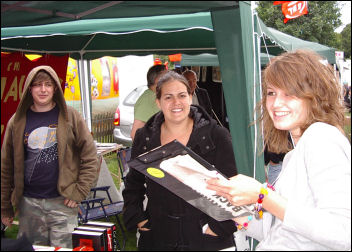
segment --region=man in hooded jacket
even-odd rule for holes
[[[15,113],[8,122],[1,151],[1,218],[3,223],[8,226],[12,224],[14,215],[18,213],[19,225],[18,237],[25,234],[32,244],[72,248],[72,231],[77,225],[78,203],[85,199],[96,180],[98,163],[95,145],[89,130],[80,114],[74,109],[66,104],[57,73],[49,66],[38,66],[29,73],[26,80],[21,100]]]

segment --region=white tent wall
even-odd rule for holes
[[[119,80],[119,96],[120,104],[123,100],[130,92],[130,91],[139,86],[147,85],[147,80],[146,76],[149,69],[154,63],[153,55],[142,56],[138,56],[130,55],[132,56],[118,57],[117,61]]]

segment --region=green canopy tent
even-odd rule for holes
[[[215,1],[197,2],[190,1],[182,2],[175,1],[169,2],[121,2],[91,14],[84,16],[84,8],[89,9],[93,3],[108,4],[107,2],[64,2],[49,2],[45,5],[41,2],[29,2],[33,6],[12,6],[14,4],[3,0],[2,4],[8,4],[7,9],[2,12],[1,45],[3,51],[18,51],[38,53],[63,54],[69,53],[71,57],[78,59],[82,62],[87,59],[92,59],[104,56],[145,55],[155,53],[161,54],[184,53],[193,54],[206,53],[218,53],[225,94],[226,104],[230,111],[229,116],[229,122],[238,169],[240,173],[255,176],[260,180],[264,180],[264,164],[263,157],[256,154],[254,127],[249,126],[253,119],[253,108],[256,101],[253,97],[254,69],[254,60],[257,54],[254,50],[253,29],[253,23],[250,3],[234,1],[228,2]],[[86,95],[82,95],[84,104],[89,103],[89,85],[87,75],[83,80],[81,86]],[[63,22],[71,19],[65,17],[68,12],[73,13],[81,19],[75,21]],[[80,64],[81,75],[87,72],[86,65]],[[89,107],[86,106],[86,117],[89,125]]]
[[[180,63],[181,66],[219,66],[219,62],[218,57],[216,54],[203,53],[198,55],[194,55],[182,54],[182,57]],[[273,58],[273,55],[269,55],[269,57],[264,53],[260,53],[260,59],[261,67],[263,67],[269,62],[269,58]]]
[[[170,15],[147,17],[82,20],[52,24],[35,26],[31,26],[7,28],[2,28],[1,43],[2,48],[7,50],[20,49],[25,52],[28,51],[40,53],[61,54],[70,53],[70,57],[77,59],[94,59],[106,56],[123,56],[131,54],[138,55],[145,55],[153,53],[164,54],[171,54],[177,52],[199,53],[204,52],[216,52],[216,49],[210,12],[200,12],[202,13]]]
[[[257,31],[261,38],[261,52],[266,54],[277,55],[285,51],[293,51],[299,49],[308,49],[314,51],[327,60],[331,64],[336,64],[335,53],[335,49],[320,44],[315,42],[306,41],[284,33],[272,28],[266,26],[263,22],[258,16],[255,23]]]
[[[246,1],[85,1],[2,1],[1,30],[1,51],[19,51],[31,53],[60,55],[69,53],[72,58],[79,59],[79,65],[83,110],[88,126],[90,122],[90,91],[87,60],[107,56],[114,56],[181,53],[193,55],[203,53],[217,54],[220,67],[226,105],[238,172],[265,181],[263,155],[259,155],[257,147],[260,143],[261,130],[257,125],[249,126],[255,118],[254,107],[260,96],[260,52],[272,55],[294,49],[281,43],[279,36],[259,22],[251,10],[251,3]]]
[[[181,53],[190,54],[210,53],[218,55],[232,140],[239,172],[264,181],[264,156],[257,153],[258,137],[261,131],[256,125],[250,126],[255,118],[254,107],[260,96],[260,51],[274,55],[291,49],[280,44],[280,40],[272,34],[252,14],[250,2],[234,1],[126,1],[119,2],[89,1],[82,2],[76,1],[65,2],[55,1],[30,1],[22,2],[2,1],[1,30],[1,51],[18,51],[42,54],[67,54],[79,60],[80,77],[82,93],[83,113],[89,126],[90,124],[90,91],[87,60],[107,56],[114,56]],[[262,34],[272,39],[265,38],[266,48],[260,48]]]
[[[113,18],[138,17],[145,17],[165,15],[194,13],[220,9],[239,8],[239,1],[84,1],[86,2],[78,1],[63,2],[59,1],[26,1],[22,2],[10,1],[1,1],[1,28],[10,27],[33,26],[57,23],[79,20],[87,20]]]

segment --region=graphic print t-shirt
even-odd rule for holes
[[[59,109],[57,105],[52,110],[45,112],[35,112],[30,109],[27,112],[26,123],[24,135],[25,157],[24,195],[25,197],[40,198],[51,198],[60,196],[57,190],[58,172],[59,172],[58,165],[57,137],[56,133],[58,122]]]

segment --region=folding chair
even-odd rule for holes
[[[129,168],[127,162],[130,160],[131,156],[131,148],[129,147],[125,147],[127,148],[123,148],[118,151],[117,154],[118,159],[120,160],[119,165],[122,181],[123,181],[125,185],[125,182],[126,176],[129,170]]]
[[[96,187],[91,189],[92,194],[93,192],[93,197],[87,200],[83,200],[79,206],[78,220],[80,224],[86,223],[87,221],[92,220],[104,218],[108,221],[110,221],[110,216],[116,216],[117,223],[121,231],[123,239],[123,244],[122,249],[118,241],[118,247],[120,250],[124,250],[126,242],[126,236],[123,228],[120,222],[118,214],[122,213],[124,203],[123,201],[113,202],[110,195],[108,189],[109,191],[110,186],[104,186],[102,187]],[[105,198],[96,198],[97,191],[105,191],[109,200],[109,203],[104,203]]]

